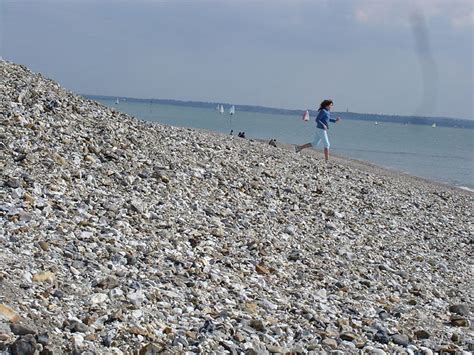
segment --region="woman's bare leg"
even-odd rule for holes
[[[329,148],[324,148],[324,152],[325,160],[328,161],[329,159]]]
[[[296,153],[297,153],[306,148],[308,148],[312,147],[312,143],[308,143],[298,146],[297,145],[295,149]]]

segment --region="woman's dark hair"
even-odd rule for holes
[[[332,102],[334,101],[326,99],[321,102],[320,107],[318,111],[325,108],[330,105],[334,103]]]

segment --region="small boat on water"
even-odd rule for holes
[[[303,115],[302,118],[303,121],[309,121],[309,112],[310,111],[306,110]]]
[[[219,112],[221,114],[225,113],[224,112],[224,108],[223,105],[220,105]]]
[[[374,124],[377,125],[378,125],[378,121],[375,121]]]
[[[436,128],[436,123],[433,123],[431,127],[434,128]]]
[[[116,105],[120,104],[119,103],[119,99],[117,98],[115,102]]]
[[[232,115],[236,114],[235,113],[235,107],[236,106],[232,105],[229,110],[229,114]]]

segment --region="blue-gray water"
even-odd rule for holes
[[[452,185],[474,189],[474,130],[468,129],[399,124],[393,123],[380,123],[376,126],[373,122],[346,120],[341,113],[342,122],[331,125],[329,133],[332,151],[336,154],[371,162],[392,169]],[[199,128],[226,133],[233,129],[235,135],[240,131],[245,131],[247,138],[275,139],[282,142],[300,144],[313,141],[314,117],[308,122],[302,121],[300,116],[278,115],[237,111],[233,117],[227,113],[221,114],[212,109],[123,101],[116,105],[114,100],[98,100],[103,104],[146,121],[153,121],[176,126]]]

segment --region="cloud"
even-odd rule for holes
[[[472,26],[474,26],[474,11],[472,11],[469,13],[460,14],[451,18],[451,23],[453,27],[458,28]]]
[[[451,1],[445,0],[392,0],[388,1],[372,0],[356,0],[353,13],[354,18],[357,22],[367,24],[410,25],[410,17],[414,14],[422,14],[427,21],[432,19],[441,18],[446,20],[455,28],[474,26],[474,6],[472,0],[455,0]]]

